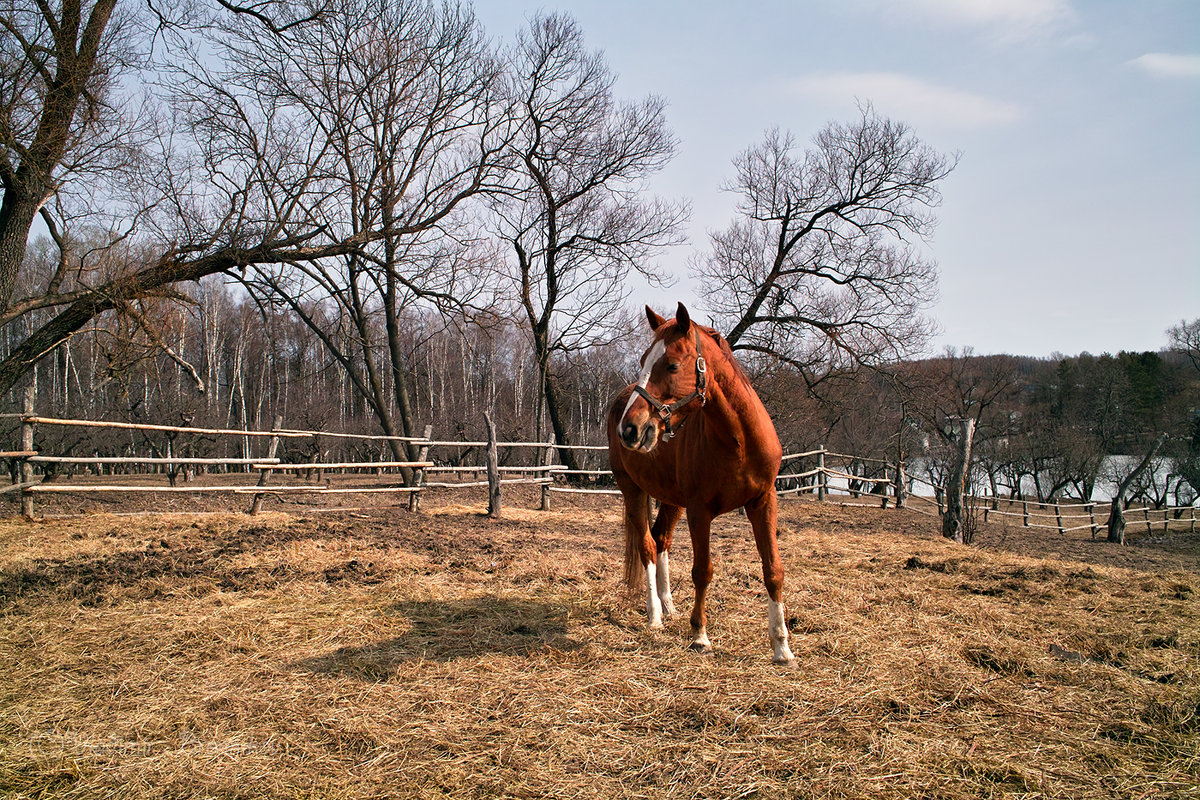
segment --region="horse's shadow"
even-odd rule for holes
[[[484,595],[460,600],[405,601],[391,607],[390,612],[409,621],[411,628],[399,636],[366,645],[341,647],[330,653],[301,660],[295,667],[312,672],[348,675],[371,681],[388,680],[401,665],[423,660],[446,662],[485,655],[527,657],[538,652],[579,650],[583,644],[567,636],[568,607],[562,604]]]

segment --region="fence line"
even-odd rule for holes
[[[30,455],[25,459],[32,463],[55,463],[84,465],[89,464],[106,464],[195,465],[273,465],[278,464],[281,460],[268,458],[206,458],[184,457],[73,457]],[[7,455],[0,452],[0,456]]]
[[[22,421],[22,448],[0,452],[0,456],[18,463],[20,480],[0,489],[0,495],[19,491],[25,516],[32,516],[32,496],[43,493],[151,493],[316,494],[405,493],[415,496],[427,488],[466,488],[499,485],[537,485],[543,487],[543,508],[549,508],[549,492],[614,495],[620,492],[602,482],[613,475],[608,469],[573,469],[551,462],[555,450],[606,451],[607,445],[559,445],[552,442],[447,441],[421,437],[358,434],[285,428],[277,424],[270,430],[227,429],[67,419],[33,415],[31,397],[27,395],[25,413],[0,413],[0,417]],[[63,426],[236,437],[272,437],[272,451],[280,439],[331,438],[404,442],[421,446],[422,458],[408,461],[331,461],[285,462],[276,457],[210,458],[169,455],[165,457],[109,456],[74,457],[43,454],[33,448],[32,431],[36,425]],[[334,487],[329,485],[247,485],[174,486],[175,471],[168,473],[173,485],[104,485],[45,483],[33,479],[32,466],[37,465],[130,465],[173,468],[189,466],[241,466],[266,473],[279,472],[371,470],[378,474],[394,469],[416,470],[417,486]],[[883,459],[856,456],[819,449],[783,455],[782,463],[816,457],[817,467],[800,472],[779,474],[779,496],[810,493],[825,501],[833,492],[845,492],[849,497],[879,499],[885,508],[890,498],[897,507],[907,499],[922,500],[942,510],[940,486],[915,475],[904,475],[907,488],[896,498],[898,465]],[[988,521],[991,515],[1021,519],[1023,527],[1069,532],[1090,529],[1094,539],[1103,524],[1097,518],[1096,509],[1109,504],[1045,502],[993,497],[969,497],[967,502]],[[431,448],[531,448],[544,450],[546,464],[499,467],[494,480],[428,481],[428,474],[462,474],[487,472],[486,465],[439,465],[425,456]],[[1195,506],[1167,506],[1162,508],[1126,507],[1126,515],[1142,514],[1142,519],[1130,519],[1127,524],[1145,524],[1148,533],[1159,525],[1165,532],[1173,522],[1187,523],[1194,532],[1197,512]],[[825,459],[849,459],[852,463],[884,465],[881,473],[862,475],[828,466]],[[556,478],[591,478],[592,487],[555,485]],[[934,499],[908,493],[917,482],[935,489]],[[537,477],[499,478],[500,474],[516,473]],[[846,482],[846,488],[836,487],[830,479]],[[867,504],[832,501],[841,505],[863,506]],[[800,486],[786,486],[790,481],[806,481]],[[934,513],[910,506],[916,513]],[[869,483],[874,491],[864,490]]]
[[[24,424],[86,427],[200,434],[261,437],[277,436],[287,438],[298,438],[311,436],[315,432],[291,431],[264,431],[244,429],[216,429],[136,423],[128,423],[109,421],[93,421],[52,418],[29,415],[22,415],[21,419]]]

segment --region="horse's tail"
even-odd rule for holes
[[[631,516],[627,511],[624,522],[625,534],[624,583],[630,591],[637,591],[643,588],[645,579],[645,571],[642,561],[642,549],[644,533],[642,527],[634,522]]]

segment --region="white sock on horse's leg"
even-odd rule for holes
[[[651,561],[646,563],[647,600],[648,629],[659,629],[663,628],[662,613],[662,606],[658,594],[656,564]]]
[[[785,619],[785,608],[783,603],[768,599],[768,626],[770,639],[773,649],[773,662],[778,663],[791,663],[795,658],[788,645],[788,632]]]

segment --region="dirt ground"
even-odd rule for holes
[[[784,500],[779,521],[795,667],[771,665],[760,569],[745,518],[728,514],[713,529],[717,572],[710,598],[711,657],[687,651],[690,547],[681,525],[672,562],[678,616],[657,634],[644,630],[643,602],[620,587],[619,498],[555,495],[554,511],[537,511],[534,492],[508,489],[503,520],[483,517],[483,494],[432,491],[416,514],[377,496],[348,496],[340,510],[272,500],[258,517],[229,512],[229,498],[39,498],[40,521],[0,518],[0,794],[15,797],[454,797],[843,797],[847,798],[1086,797],[1200,797],[1200,534],[1132,535],[1125,548],[1092,541],[1086,531],[1066,534],[988,523],[970,548],[940,539],[936,518],[915,512]]]

